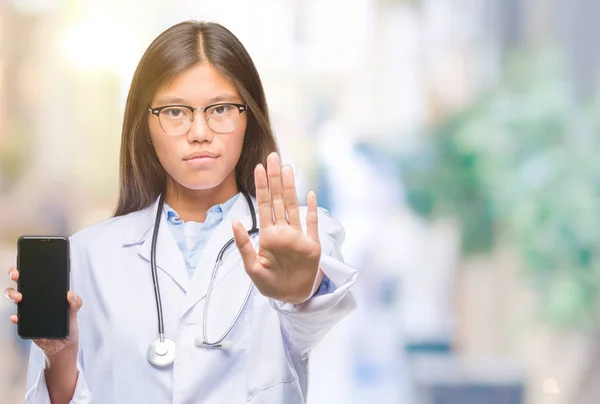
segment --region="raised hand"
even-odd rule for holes
[[[260,164],[255,170],[256,195],[260,222],[259,237],[259,250],[255,250],[243,225],[235,220],[233,224],[233,228],[236,244],[241,253],[246,271],[260,292],[264,295],[280,301],[296,304],[307,300],[313,288],[319,269],[321,249],[318,233],[318,220],[316,195],[311,191],[307,197],[307,215],[306,219],[307,233],[303,231],[300,220],[299,207],[292,168],[288,166],[280,168],[280,159],[276,153],[271,153],[267,160],[267,170]]]

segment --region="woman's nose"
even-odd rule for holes
[[[190,130],[188,132],[188,139],[191,141],[196,141],[200,142],[205,141],[212,141],[213,133],[209,126],[207,121],[202,111],[196,111],[196,114],[194,114],[194,120],[192,121]]]

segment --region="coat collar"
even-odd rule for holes
[[[186,294],[181,312],[182,316],[205,297],[218,253],[227,242],[233,238],[232,219],[238,219],[248,231],[252,226],[252,217],[246,198],[241,194],[210,237],[192,279],[190,279],[185,267],[185,263],[174,238],[168,228],[168,223],[165,214],[161,214],[161,220],[158,233],[156,257],[157,269],[166,273]],[[128,247],[139,246],[138,253],[146,261],[150,270],[151,245],[154,232],[154,223],[158,206],[159,197],[154,203],[142,210],[130,214],[131,224],[124,237],[123,246]],[[216,288],[220,281],[235,268],[236,276],[230,276],[232,282],[227,282],[227,296],[245,295],[249,283],[249,279],[240,261],[241,256],[234,242],[227,250],[213,285],[213,295],[211,295],[211,304],[220,305],[216,300],[220,300]],[[255,212],[258,212],[255,198],[251,198]],[[257,249],[258,238],[254,237],[253,243]],[[259,226],[259,219],[257,215],[257,226]],[[240,278],[233,282],[233,277]]]
[[[166,215],[161,211],[159,230],[158,232],[156,258],[157,270],[161,270],[169,276],[185,291],[189,288],[190,279],[185,268],[185,262],[181,254],[174,238],[169,230]],[[139,246],[137,251],[142,258],[146,261],[150,270],[151,249],[155,220],[159,201],[159,197],[151,205],[144,209],[131,214],[131,222],[125,235],[123,243],[123,247],[128,247]]]
[[[123,246],[129,246],[141,244],[145,241],[147,237],[152,237],[152,232],[159,201],[159,197],[157,197],[154,202],[144,209],[131,213],[127,216],[132,220],[127,232],[124,233]],[[162,222],[161,224],[161,230],[162,228]]]
[[[232,219],[239,220],[248,231],[252,226],[252,215],[246,199],[242,194],[236,201],[208,240],[193,277],[182,308],[182,315],[192,308],[206,296],[211,276],[220,251],[233,237]],[[222,305],[216,300],[221,300],[217,295],[216,288],[225,277],[231,278],[226,283],[226,293],[222,298],[244,296],[249,285],[249,279],[241,261],[241,256],[234,242],[226,251],[213,283],[213,294],[211,294],[211,305],[214,299],[215,308]],[[250,198],[255,212],[257,212],[256,199]],[[258,238],[254,236],[253,240],[256,248]],[[257,215],[257,228],[259,225],[259,220]],[[229,276],[230,271],[236,273]]]

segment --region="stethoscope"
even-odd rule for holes
[[[156,250],[157,238],[164,202],[164,193],[162,193],[159,200],[155,221],[151,247],[151,266],[157,310],[159,338],[150,344],[147,351],[147,360],[154,365],[162,367],[167,366],[173,363],[175,359],[175,352],[176,346],[174,341],[164,336],[164,326],[162,306],[156,267]],[[218,269],[222,261],[225,251],[236,241],[232,237],[221,249],[216,259],[210,279],[204,307],[203,322],[203,333],[202,338],[198,337],[195,341],[196,346],[204,348],[216,348],[227,349],[231,348],[231,343],[225,339],[235,325],[247,302],[251,293],[253,285],[251,282],[243,302],[233,320],[220,338],[213,342],[207,341],[207,316],[209,303],[214,281],[215,281]],[[252,201],[244,191],[243,194],[247,201],[252,217],[252,228],[248,232],[250,237],[258,233],[256,214]]]

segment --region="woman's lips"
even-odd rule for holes
[[[187,163],[194,166],[203,165],[209,164],[215,161],[219,157],[213,153],[209,152],[197,152],[188,156],[184,159]]]

